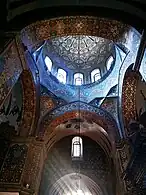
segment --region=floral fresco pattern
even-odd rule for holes
[[[16,45],[15,41],[16,40],[12,41],[6,50],[1,54],[0,59],[0,105],[1,105],[14,85],[18,79],[22,71],[21,60],[20,62],[19,56]]]
[[[137,113],[136,112],[136,91],[139,74],[138,73],[131,70],[127,70],[123,83],[122,96],[122,108],[123,118],[125,126],[125,130],[128,136],[128,125],[131,120],[136,120]]]
[[[101,18],[86,16],[72,16],[68,17],[64,17],[51,19],[49,20],[39,21],[28,26],[21,31],[21,37],[24,44],[30,49],[41,41],[50,39],[51,38],[66,36],[71,35],[86,35],[102,37],[110,40],[117,41],[124,33],[129,27],[129,26],[122,23],[118,21]]]

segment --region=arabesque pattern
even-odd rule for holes
[[[116,122],[107,112],[102,110],[103,109],[96,108],[87,104],[80,102],[73,102],[75,103],[68,104],[64,106],[58,108],[54,110],[50,113],[50,111],[42,120],[40,126],[39,135],[37,136],[42,137],[49,132],[50,133],[57,126],[62,123],[71,119],[79,118],[83,118],[89,120],[91,120],[101,126],[106,131],[111,135],[112,139],[116,138],[117,141],[119,139],[118,134],[118,130]]]
[[[131,119],[132,120],[136,120],[136,89],[139,76],[139,74],[131,70],[128,70],[125,75],[124,81],[123,81],[122,98],[122,109],[123,117],[125,128],[126,133],[129,134],[128,129],[128,125]]]
[[[107,39],[114,41],[116,41],[121,38],[125,31],[129,28],[128,25],[126,25],[120,22],[115,20],[111,20],[103,18],[94,17],[88,16],[70,16],[68,17],[64,17],[56,18],[48,20],[39,21],[28,26],[21,31],[21,37],[24,44],[30,49],[41,41],[51,39],[57,37],[67,36],[72,35],[85,35],[101,37]]]

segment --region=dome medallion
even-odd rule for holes
[[[84,71],[87,69],[93,69],[93,67],[102,62],[105,58],[111,51],[113,47],[113,42],[109,40],[100,37],[90,36],[81,35],[78,35],[74,36],[66,36],[58,38],[52,39],[51,42],[52,48],[54,52],[62,58],[65,62],[67,67],[72,70]]]

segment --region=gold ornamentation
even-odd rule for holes
[[[32,48],[33,47],[40,42],[46,40],[53,38],[58,37],[73,35],[79,35],[96,36],[115,41],[119,40],[127,30],[130,27],[118,21],[95,17],[89,16],[70,16],[68,17],[64,17],[56,18],[48,20],[39,21],[28,26],[24,28],[21,32],[21,38],[23,42],[28,48]]]
[[[127,71],[125,75],[124,82],[123,81],[122,96],[122,106],[123,118],[125,126],[126,127],[125,130],[128,130],[128,125],[131,119],[132,120],[136,120],[136,89],[139,76],[139,74],[133,71]],[[128,134],[130,133],[126,131],[127,135]]]
[[[39,138],[41,139],[45,139],[46,135],[48,136],[48,134],[53,134],[54,129],[59,125],[65,122],[66,121],[77,118],[83,118],[88,121],[92,121],[99,125],[104,129],[106,130],[111,140],[114,143],[117,136],[117,130],[115,126],[112,122],[112,121],[107,123],[106,118],[105,120],[104,116],[100,116],[95,113],[86,111],[80,111],[80,113],[77,112],[79,111],[74,111],[70,112],[67,112],[64,114],[58,117],[51,121],[50,121],[49,117],[42,121],[40,125],[39,129],[41,129],[38,135]]]

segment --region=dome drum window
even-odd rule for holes
[[[113,56],[110,56],[107,61],[106,66],[108,71],[110,69],[114,61],[114,60]]]
[[[47,56],[46,56],[44,61],[45,61],[46,66],[49,72],[51,72],[52,67],[52,63],[51,59]]]
[[[57,78],[60,82],[65,84],[66,82],[66,76],[67,76],[65,71],[62,69],[58,69],[57,76]]]
[[[98,68],[99,69],[94,69],[91,73],[91,81],[94,82],[98,81],[101,77],[100,69]]]
[[[74,84],[77,85],[82,85],[83,83],[83,74],[81,73],[78,73],[74,74]]]
[[[114,45],[112,41],[99,37],[93,36],[77,35],[75,36],[71,36],[57,37],[45,42],[46,45],[43,51],[45,56],[44,60],[48,73],[52,73],[61,83],[66,84],[79,86],[87,84],[93,83],[100,80],[101,81],[102,77],[109,71],[115,59],[113,58],[115,50],[113,49]],[[108,55],[110,57],[107,59]]]

